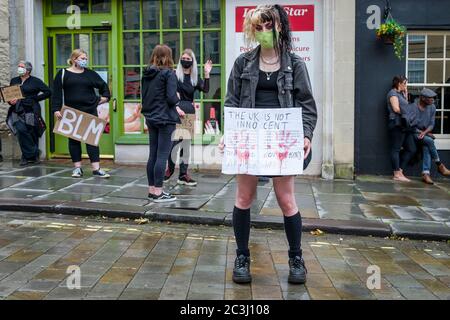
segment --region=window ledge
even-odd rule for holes
[[[450,136],[448,137],[441,137],[443,138],[437,137],[435,141],[436,147],[439,150],[450,150]]]

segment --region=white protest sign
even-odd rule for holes
[[[62,119],[56,121],[53,132],[81,142],[95,146],[98,146],[101,136],[104,131],[107,122],[104,120],[90,114],[65,106],[61,109]]]
[[[304,139],[301,108],[260,109],[248,108],[230,108],[226,107],[224,113],[224,158],[222,164],[222,174],[275,175],[295,175],[303,173],[303,159],[304,155],[303,146]]]

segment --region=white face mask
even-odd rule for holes
[[[18,67],[18,70],[17,71],[19,76],[21,76],[25,75],[27,71],[26,69],[22,67]]]

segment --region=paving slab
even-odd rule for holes
[[[65,188],[75,183],[74,179],[57,177],[47,176],[48,177],[43,177],[31,180],[32,181],[26,181],[19,184],[15,185],[15,188],[33,189],[46,190],[54,191]]]
[[[31,178],[27,177],[24,177],[8,176],[2,175],[0,179],[0,189],[1,189],[13,186],[17,184],[19,184]]]
[[[393,220],[390,224],[393,234],[400,237],[407,237],[417,239],[432,239],[441,240],[450,239],[450,228],[443,223],[437,222],[425,221],[421,222],[415,221],[411,221]]]

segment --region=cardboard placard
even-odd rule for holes
[[[194,136],[195,121],[196,119],[195,114],[186,114],[184,118],[180,118],[182,123],[181,124],[177,124],[176,129],[173,133],[172,136],[172,141],[177,141],[181,139],[186,140],[192,140]]]
[[[225,120],[224,131],[224,158],[222,164],[222,174],[275,175],[295,175],[303,173],[303,164],[304,152],[303,147],[304,139],[301,108],[277,108],[271,109],[233,108],[227,107],[224,111]]]
[[[104,131],[107,121],[104,120],[90,114],[65,106],[60,111],[63,117],[61,120],[56,121],[53,132],[81,142],[95,146],[98,146],[101,136]]]
[[[19,100],[24,98],[21,87],[21,85],[12,85],[14,86],[9,86],[1,87],[0,90],[2,98],[4,102],[8,102],[16,99]]]

